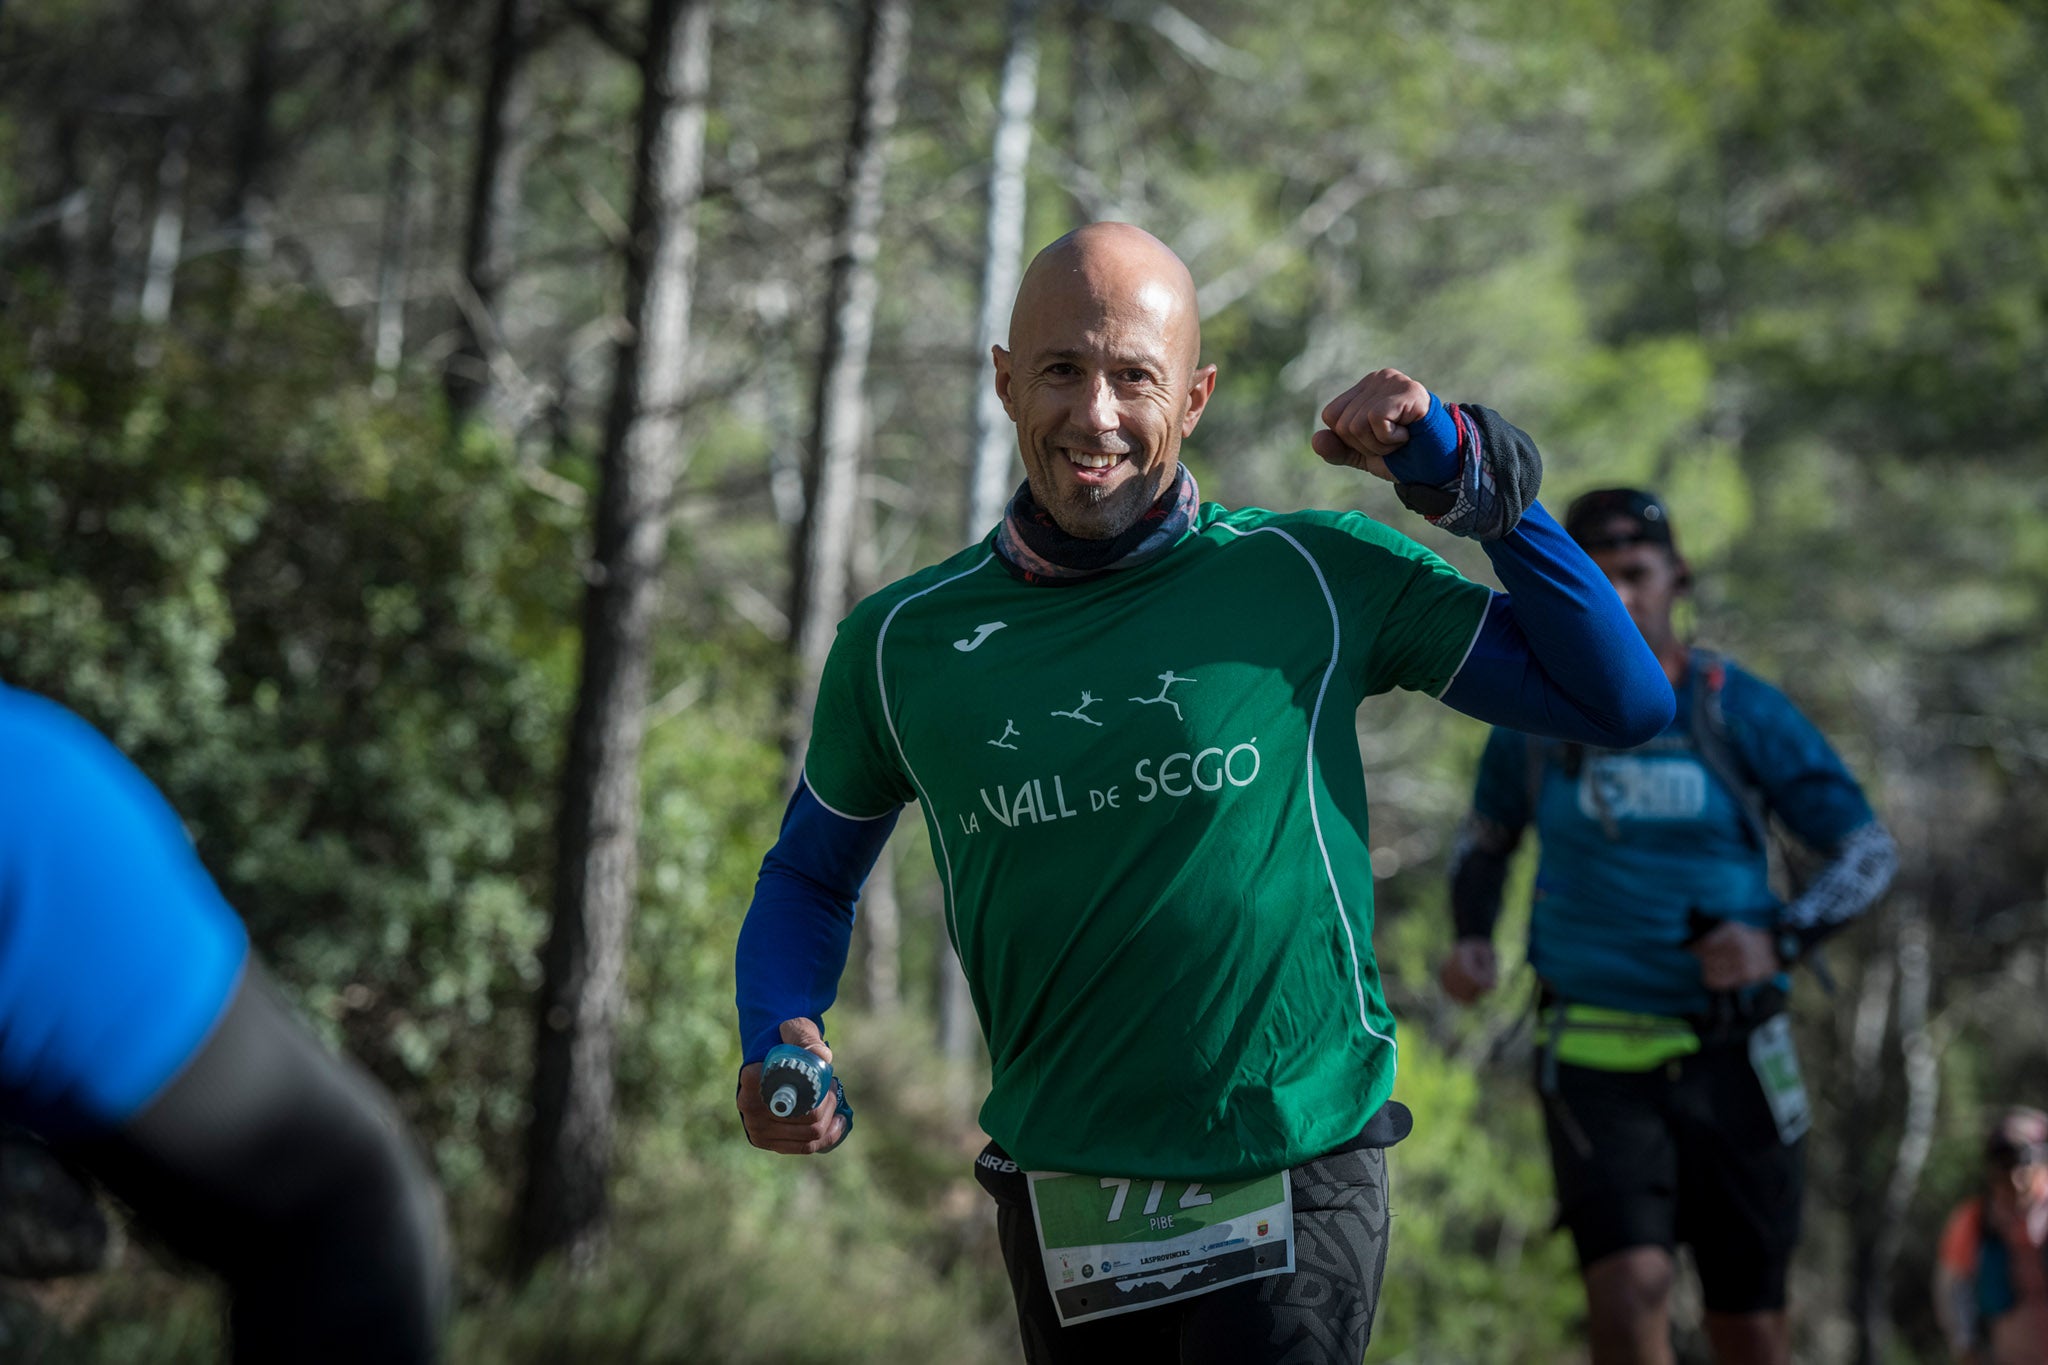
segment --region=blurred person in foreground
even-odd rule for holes
[[[1096,222],[1054,242],[1026,270],[992,378],[1017,433],[1027,480],[981,543],[870,596],[844,621],[824,672],[806,764],[737,943],[741,1119],[756,1146],[793,1155],[830,1151],[850,1130],[842,1088],[810,1112],[776,1120],[759,1095],[760,1060],[779,1039],[830,1056],[820,1031],[845,964],[856,895],[904,805],[921,802],[946,896],[945,915],[993,1061],[977,1175],[994,1200],[1027,1359],[1039,1362],[1357,1362],[1367,1343],[1388,1249],[1386,1155],[1412,1122],[1391,1094],[1398,1051],[1372,948],[1372,878],[1355,710],[1367,696],[1406,687],[1478,717],[1596,743],[1630,745],[1661,730],[1671,716],[1671,688],[1597,569],[1534,500],[1541,466],[1531,440],[1484,407],[1447,405],[1397,370],[1372,372],[1328,403],[1310,445],[1322,459],[1396,481],[1400,499],[1446,530],[1479,538],[1511,597],[1470,582],[1428,549],[1356,511],[1272,512],[1204,504],[1179,456],[1218,382],[1203,363],[1193,279],[1171,250],[1135,226]]]
[[[1955,1360],[1965,1365],[2048,1365],[2048,1113],[2017,1106],[2004,1112],[1985,1141],[1982,1191],[1953,1210],[1941,1238],[1933,1285],[1935,1309]]]
[[[114,1193],[166,1246],[220,1274],[228,1289],[233,1358],[239,1362],[369,1362],[404,1365],[435,1361],[445,1295],[446,1248],[438,1191],[388,1099],[367,1076],[323,1049],[265,982],[240,923],[200,863],[174,811],[141,773],[92,727],[51,701],[0,685],[0,1118],[32,1131]]]
[[[1799,1233],[1808,1106],[1785,1011],[1791,966],[1867,909],[1888,884],[1897,862],[1893,843],[1834,750],[1783,694],[1722,657],[1679,640],[1672,609],[1692,583],[1663,502],[1640,489],[1604,489],[1575,500],[1565,526],[1612,583],[1677,692],[1676,717],[1662,734],[1633,748],[1553,743],[1500,727],[1489,738],[1450,870],[1456,944],[1440,975],[1448,995],[1468,1005],[1497,984],[1493,937],[1509,857],[1530,824],[1542,841],[1527,952],[1540,986],[1538,1074],[1562,1220],[1572,1232],[1587,1291],[1594,1365],[1671,1362],[1669,1307],[1678,1243],[1690,1245],[1702,1282],[1707,1334],[1722,1365],[1789,1361],[1786,1273]],[[1770,888],[1771,819],[1828,860],[1799,896],[1782,904]]]

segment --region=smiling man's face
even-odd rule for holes
[[[1087,539],[1110,539],[1132,526],[1176,477],[1180,442],[1192,432],[1214,386],[1214,366],[1198,368],[1199,328],[1192,281],[1179,259],[1149,234],[1124,224],[1098,223],[1081,229],[1046,248],[1033,262],[1020,288],[1011,321],[1009,350],[994,349],[997,391],[1018,430],[1019,448],[1033,495],[1067,533]]]

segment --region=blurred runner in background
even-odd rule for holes
[[[1954,1209],[1942,1236],[1934,1280],[1934,1305],[1954,1358],[1965,1365],[2048,1365],[2048,1113],[2017,1106],[2004,1112],[1986,1139],[1982,1191]]]
[[[446,1294],[447,1250],[438,1190],[388,1098],[364,1073],[322,1048],[265,981],[238,920],[199,861],[174,811],[136,767],[84,722],[46,699],[0,685],[0,1119],[27,1128],[104,1183],[164,1244],[220,1274],[228,1287],[235,1361],[412,1364],[435,1360]]]
[[[1889,882],[1897,860],[1892,842],[1838,756],[1784,695],[1722,657],[1678,640],[1672,608],[1692,583],[1661,500],[1638,489],[1604,489],[1581,496],[1568,511],[1566,528],[1607,576],[1677,691],[1676,717],[1662,735],[1627,751],[1544,741],[1501,727],[1490,736],[1450,872],[1457,942],[1440,975],[1448,995],[1469,1004],[1498,982],[1493,939],[1509,857],[1531,824],[1542,841],[1527,955],[1541,984],[1539,1074],[1562,1220],[1572,1233],[1586,1283],[1594,1365],[1671,1362],[1669,1306],[1678,1243],[1690,1245],[1702,1282],[1707,1331],[1722,1365],[1773,1365],[1790,1359],[1785,1277],[1799,1233],[1807,1104],[1784,1008],[1790,967],[1868,908]],[[1800,895],[1783,904],[1770,888],[1770,820],[1829,860]]]

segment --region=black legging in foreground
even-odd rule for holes
[[[164,1092],[117,1133],[72,1150],[74,1155],[171,1248],[222,1275],[231,1296],[230,1319],[236,1365],[278,1362],[378,1362],[382,1365],[424,1365],[435,1360],[447,1293],[447,1244],[438,1189],[387,1097],[367,1076],[323,1048],[275,995],[252,964],[213,1035]]]

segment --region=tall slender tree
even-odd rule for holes
[[[488,75],[477,120],[475,161],[470,182],[458,294],[458,342],[443,374],[451,424],[459,429],[491,395],[492,358],[501,342],[498,326],[499,306],[510,268],[510,245],[518,217],[528,142],[522,131],[530,101],[523,71],[533,37],[535,0],[496,0]]]
[[[864,390],[878,294],[875,270],[888,142],[897,117],[897,92],[908,46],[909,0],[865,0],[851,124],[846,144],[829,287],[825,335],[818,366],[805,479],[804,513],[795,544],[790,620],[794,661],[788,744],[792,767],[802,759],[820,674],[838,622],[847,608],[862,445],[867,418]]]
[[[138,303],[138,318],[146,328],[160,327],[170,319],[176,276],[182,253],[186,211],[186,190],[189,168],[190,126],[181,119],[173,119],[165,129],[157,173],[156,194],[152,213],[143,284]]]
[[[383,217],[377,253],[376,300],[371,336],[376,376],[375,385],[378,396],[389,397],[395,392],[395,376],[403,357],[407,298],[414,214],[415,154],[413,146],[413,94],[409,80],[401,82],[394,109],[391,132],[392,144],[387,168]]]
[[[246,37],[240,90],[237,96],[233,148],[219,214],[224,231],[235,248],[231,261],[237,268],[230,285],[239,283],[241,264],[267,256],[269,248],[265,188],[276,152],[275,110],[283,74],[282,21],[277,0],[266,0],[256,12]]]
[[[1007,21],[1006,53],[997,92],[974,365],[979,378],[975,388],[964,535],[969,542],[980,537],[1002,513],[1015,461],[1015,436],[990,377],[990,348],[1006,342],[1008,318],[1020,276],[1026,216],[1026,184],[1038,83],[1037,0],[1011,0]],[[936,951],[936,1034],[942,1054],[963,1058],[972,1047],[976,1028],[966,980],[949,936],[941,935]]]
[[[679,466],[679,415],[687,381],[698,209],[702,193],[711,0],[649,0],[641,61],[643,77],[626,282],[628,333],[620,344],[600,463],[590,581],[585,600],[581,673],[562,782],[554,906],[538,1009],[532,1120],[515,1249],[515,1267],[523,1274],[553,1252],[587,1264],[602,1242],[609,1212],[606,1188],[612,1146],[616,1036],[624,996],[624,959],[638,877],[639,773],[658,587]]]
[[[1011,0],[1008,17],[1006,52],[996,103],[997,118],[992,149],[975,363],[982,380],[976,385],[973,418],[973,462],[968,483],[966,536],[977,539],[1000,514],[1010,488],[1015,442],[999,398],[988,378],[990,349],[1006,341],[1008,317],[1020,275],[1026,216],[1026,180],[1037,91],[1038,50],[1035,25],[1040,0]]]

